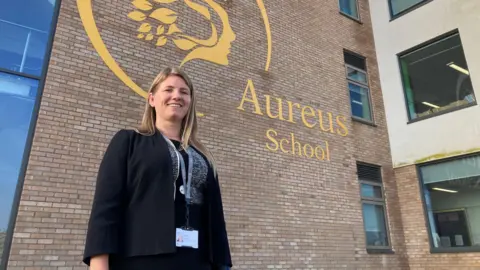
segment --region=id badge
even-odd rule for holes
[[[179,228],[177,228],[176,231],[176,246],[179,247],[187,247],[191,248],[198,249],[198,231],[196,230],[187,230]]]

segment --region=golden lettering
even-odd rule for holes
[[[348,130],[346,126],[346,125],[346,120],[345,116],[338,116],[336,117],[336,121],[339,127],[341,128],[337,128],[337,134],[339,134],[341,136],[347,136],[348,134]],[[344,121],[345,121],[345,122],[342,122],[341,119]]]
[[[274,144],[275,144],[275,148],[271,148],[268,144],[267,142],[266,147],[266,148],[271,151],[277,151],[279,146],[277,141],[270,135],[270,133],[274,133],[274,136],[277,136],[277,132],[273,129],[268,129],[266,133],[267,138]]]
[[[302,121],[304,125],[310,128],[312,128],[317,124],[315,123],[312,124],[308,122],[305,116],[315,116],[315,112],[313,108],[309,106],[304,106],[302,109],[301,115]],[[307,109],[310,112],[306,112]]]
[[[266,101],[266,112],[268,116],[269,117],[273,119],[285,120],[283,117],[283,112],[282,107],[283,103],[281,98],[275,98],[277,101],[278,112],[276,116],[271,114],[271,96],[269,95],[265,95]]]
[[[320,145],[315,148],[315,155],[317,159],[322,160],[326,160],[330,161],[330,157],[329,144],[326,140],[325,143],[325,149],[323,149]],[[322,152],[322,156],[320,159],[318,151],[320,149]]]
[[[255,105],[255,110],[252,112],[259,115],[263,115],[258,101],[254,87],[253,82],[251,79],[249,79],[243,95],[242,100],[240,104],[237,108],[238,109],[244,111],[243,105],[245,101],[253,103],[254,107]],[[248,91],[249,93],[250,91],[251,98],[247,98]]]
[[[323,112],[320,110],[318,110],[319,121],[320,123],[320,127],[322,131],[331,131],[329,132],[334,133],[333,124],[332,113],[328,112],[329,124],[329,128],[325,128],[323,124]]]
[[[292,123],[295,123],[293,117],[294,115],[293,110],[293,106],[296,106],[299,110],[300,108],[300,104],[296,103],[292,103],[291,101],[287,101],[289,109],[289,117],[288,121]]]
[[[326,151],[326,156],[328,161],[330,161],[330,156],[329,145],[328,141],[325,141]]]
[[[312,146],[308,144],[305,144],[303,148],[304,154],[306,156],[310,158],[312,158],[314,154],[314,150]],[[310,154],[307,154],[307,145],[310,149]]]
[[[301,156],[303,155],[301,155],[302,149],[302,147],[300,143],[295,141],[294,134],[295,133],[291,133],[291,137],[292,149],[292,154],[295,155],[295,146],[298,146],[298,155]]]
[[[315,149],[315,154],[316,158],[320,160],[324,160],[325,156],[325,153],[322,147],[321,146],[317,146]],[[319,148],[322,152],[322,157],[320,158],[318,154],[318,150]]]
[[[312,144],[302,142],[297,140],[294,133],[290,133],[290,137],[284,138],[277,138],[278,134],[279,135],[277,131],[273,129],[269,129],[265,132],[269,142],[266,143],[266,149],[273,152],[277,152],[279,148],[282,153],[292,155],[296,157],[305,157],[310,159],[325,160],[329,161],[330,159],[329,145],[327,141],[324,141],[324,145],[316,145],[312,146]],[[292,146],[290,151],[289,145]]]
[[[283,142],[287,142],[285,143],[289,144],[289,141],[286,139],[281,139],[280,142],[280,148],[282,152],[287,153],[289,152],[283,148]]]

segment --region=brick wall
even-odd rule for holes
[[[480,256],[476,253],[453,253],[431,254],[428,233],[419,184],[415,165],[395,169],[395,177],[397,182],[399,202],[401,206],[401,216],[403,221],[405,242],[406,244],[407,254],[411,269],[424,269],[447,270],[453,269],[472,270],[480,269]]]
[[[201,135],[218,160],[228,228],[236,269],[408,269],[404,253],[400,212],[391,163],[385,120],[367,1],[359,0],[362,25],[339,14],[337,1],[318,1],[264,0],[272,31],[273,49],[270,71],[264,72],[267,50],[265,30],[259,9],[255,1],[218,1],[227,11],[236,39],[232,44],[228,67],[197,60],[188,62],[184,68],[192,77],[199,94],[199,110],[206,115],[200,119]],[[63,0],[48,73],[17,219],[9,262],[9,269],[85,269],[81,262],[85,234],[99,161],[112,135],[120,128],[135,127],[140,118],[144,100],[122,83],[104,64],[90,42],[81,23],[75,1]],[[138,25],[126,16],[133,8],[129,1],[92,1],[97,25],[109,51],[128,75],[144,89],[163,66],[179,64],[186,54],[169,43],[161,48],[136,38]],[[394,255],[371,255],[366,253],[358,183],[355,170],[357,160],[382,165],[385,184]],[[252,82],[265,113],[265,95],[281,98],[287,112],[287,101],[322,110],[327,121],[326,113],[331,112],[334,117],[344,115],[348,136],[322,131],[319,127],[307,128],[302,123],[300,112],[295,112],[294,123],[253,114],[251,104],[244,104],[245,111],[237,110],[249,78]],[[351,121],[348,91],[343,64],[344,47],[367,57],[376,127]],[[331,161],[322,161],[266,150],[267,129],[274,129],[278,138],[290,138],[292,132],[297,141],[314,145],[328,141]],[[186,16],[179,23],[179,28],[207,39],[209,26],[198,14],[190,13],[179,1],[171,6]]]

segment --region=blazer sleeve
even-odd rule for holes
[[[217,175],[211,177],[209,192],[210,200],[210,230],[211,252],[211,259],[214,265],[215,269],[228,269],[233,266],[231,256],[228,235],[226,228],[221,191]]]
[[[129,144],[129,134],[127,130],[120,130],[112,138],[107,148],[99,167],[95,190],[86,238],[83,261],[85,264],[90,265],[90,260],[93,256],[105,254],[118,254],[120,250],[119,234],[121,229],[126,185],[127,173],[127,164]]]

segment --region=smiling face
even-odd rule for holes
[[[191,104],[191,95],[190,90],[185,81],[180,77],[175,75],[171,75],[156,87],[156,91],[150,92],[148,99],[150,106],[154,107],[157,121],[164,121],[181,123],[188,112]]]

